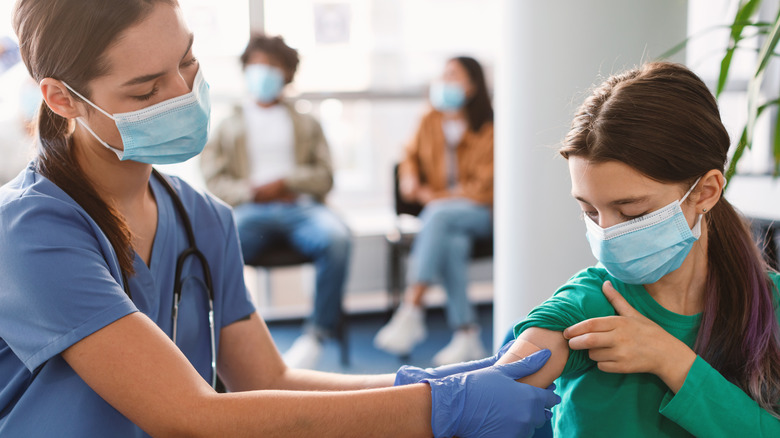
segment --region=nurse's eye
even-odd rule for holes
[[[141,101],[146,101],[150,99],[155,95],[156,95],[159,90],[157,86],[154,86],[150,93],[138,96],[131,96],[135,99]]]
[[[194,57],[192,57],[192,58],[180,64],[180,68],[187,68],[195,65],[198,63],[198,59]]]

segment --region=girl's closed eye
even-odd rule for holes
[[[582,221],[586,217],[587,217],[595,222],[598,218],[598,212],[594,211],[587,211],[583,210],[580,214],[580,218]]]
[[[159,90],[157,86],[155,85],[151,91],[152,92],[143,95],[137,96],[131,96],[135,99],[141,101],[146,101],[150,99],[155,95],[157,94],[158,90]]]

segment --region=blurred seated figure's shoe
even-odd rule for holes
[[[309,333],[305,333],[297,338],[288,351],[283,355],[283,359],[288,367],[298,369],[314,369],[319,361],[323,348],[322,341],[313,334]]]
[[[480,329],[475,326],[468,328],[460,329],[455,332],[450,342],[434,356],[433,360],[434,366],[439,366],[443,365],[469,361],[483,358],[488,355],[482,344],[480,337]]]
[[[415,346],[425,339],[426,335],[426,330],[424,322],[424,309],[420,307],[404,303],[400,305],[388,323],[380,329],[374,339],[374,343],[375,347],[390,353],[404,356],[409,354]]]

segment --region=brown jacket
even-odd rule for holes
[[[201,156],[201,167],[208,189],[215,195],[230,205],[234,206],[253,201],[253,192],[250,177],[251,172],[247,146],[247,135],[244,114],[241,107],[236,107],[234,113],[220,124],[209,140]],[[318,121],[311,116],[299,113],[287,103],[282,103],[289,110],[292,121],[294,138],[295,169],[284,178],[285,186],[294,192],[311,195],[319,202],[324,202],[325,197],[333,185],[333,173],[331,159],[328,145]]]
[[[447,146],[442,127],[443,114],[434,110],[424,116],[417,131],[407,147],[405,157],[399,168],[399,176],[416,175],[430,187],[439,197],[448,195],[445,155]],[[477,133],[468,128],[456,150],[457,162],[457,175],[458,183],[462,190],[462,195],[480,204],[493,205],[493,122],[486,122]]]

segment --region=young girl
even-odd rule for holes
[[[302,436],[334,437],[365,436],[524,436],[544,421],[547,408],[556,401],[551,392],[511,381],[536,370],[547,359],[544,354],[516,367],[492,366],[496,358],[439,370],[402,369],[394,376],[344,376],[285,368],[265,325],[252,306],[243,283],[241,254],[230,209],[177,179],[153,174],[152,165],[184,161],[201,152],[207,140],[210,109],[208,84],[191,49],[193,40],[175,0],[18,0],[13,18],[24,62],[45,98],[38,119],[39,152],[33,163],[0,191],[0,436],[42,437],[129,436]],[[221,394],[212,389],[218,373],[231,393]]]
[[[582,105],[560,152],[569,162],[573,195],[582,208],[589,243],[600,264],[577,274],[514,328],[519,340],[513,348],[520,356],[539,347],[551,348],[554,356],[540,372],[523,380],[543,387],[556,379],[563,401],[553,416],[556,435],[568,437],[616,436],[637,437],[729,436],[780,437],[780,341],[777,273],[769,272],[741,217],[723,196],[723,171],[730,142],[719,116],[717,103],[702,81],[685,67],[669,63],[654,63],[608,78]]]

